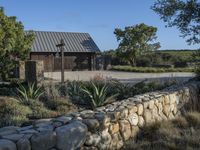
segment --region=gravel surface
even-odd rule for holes
[[[95,77],[96,76],[100,76],[104,78],[115,79],[117,79],[121,81],[122,82],[129,83],[129,82],[133,83],[145,80],[151,81],[152,80],[157,80],[162,81],[171,80],[186,81],[191,78],[195,76],[194,73],[175,72],[165,73],[137,73],[129,72],[111,71],[67,71],[69,72],[65,72],[65,80],[78,80],[87,81]],[[61,80],[61,76],[60,72],[46,72],[44,73],[46,80],[51,79],[56,82],[58,82]]]

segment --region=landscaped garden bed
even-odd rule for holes
[[[98,107],[117,101],[120,101],[136,95],[157,90],[160,90],[170,86],[176,83],[176,81],[169,81],[164,83],[152,82],[144,83],[146,82],[140,82],[134,85],[130,84],[125,84],[121,83],[116,80],[106,80],[102,78],[96,78],[89,81],[69,81],[62,85],[54,83],[41,85],[36,87],[34,84],[19,83],[21,84],[13,83],[9,85],[2,85],[0,89],[1,96],[0,107],[0,115],[2,119],[0,121],[0,125],[1,127],[10,125],[23,126],[28,124],[32,124],[33,121],[38,119],[58,117],[58,116],[65,115],[69,113],[86,109],[90,109],[94,110]],[[11,85],[15,85],[11,88],[10,87]]]

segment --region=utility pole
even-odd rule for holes
[[[61,39],[60,42],[60,44],[55,45],[60,48],[61,58],[61,84],[64,85],[64,48],[65,44],[63,39]]]

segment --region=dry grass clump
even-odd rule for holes
[[[166,150],[173,150],[194,149],[200,149],[200,113],[196,112],[189,112],[182,117],[169,121],[157,122],[150,125],[144,127],[138,135],[135,140],[131,139],[133,140],[128,141],[122,149],[141,150],[161,150],[159,149]]]

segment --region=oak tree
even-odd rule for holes
[[[12,70],[16,67],[17,63],[17,61],[21,60],[25,60],[28,58],[31,46],[34,39],[33,33],[31,32],[27,32],[25,33],[23,24],[19,21],[17,21],[16,17],[12,16],[6,16],[2,7],[0,7],[0,75],[3,80],[5,80],[10,72]]]
[[[119,45],[117,49],[117,55],[124,60],[128,62],[133,66],[135,66],[137,57],[138,57],[151,51],[158,50],[156,49],[160,48],[160,43],[155,41],[157,37],[156,36],[157,28],[152,26],[149,26],[143,23],[142,24],[138,24],[133,26],[125,27],[125,29],[118,29],[120,28],[115,29],[114,34],[116,35],[118,42],[119,40]]]
[[[168,27],[177,27],[181,33],[181,36],[185,38],[189,45],[190,44],[196,44],[200,43],[200,1],[198,0],[157,0],[152,7],[152,8],[160,17],[165,23],[166,21]]]

